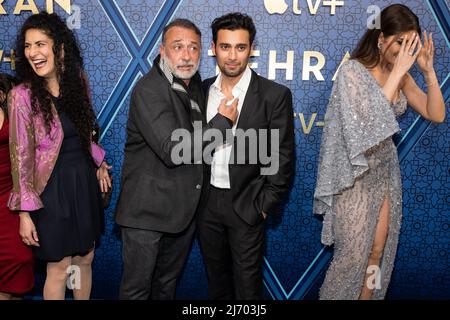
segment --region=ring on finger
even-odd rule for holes
[[[409,55],[412,56],[415,54],[412,52],[408,52]]]

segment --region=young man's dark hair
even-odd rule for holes
[[[211,25],[213,40],[214,44],[217,44],[217,37],[218,31],[223,29],[232,31],[236,30],[243,29],[248,31],[250,36],[250,45],[252,45],[255,38],[256,33],[256,29],[254,24],[252,18],[245,14],[234,12],[236,13],[230,13],[215,19]]]
[[[186,19],[179,18],[174,20],[164,27],[162,37],[163,44],[165,41],[165,36],[166,34],[169,30],[170,29],[174,27],[179,27],[191,30],[201,37],[201,32],[197,26],[192,22],[191,21]]]

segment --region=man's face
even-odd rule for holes
[[[231,30],[222,29],[218,31],[216,44],[212,43],[213,54],[215,54],[217,63],[222,73],[228,77],[239,77],[245,70],[249,60],[251,50],[250,37],[248,30],[240,29],[231,31]]]
[[[185,80],[191,79],[198,70],[201,50],[201,41],[200,36],[196,34],[193,30],[180,27],[172,27],[166,32],[164,40],[160,47],[160,53],[161,57],[167,64],[174,75],[178,78]]]

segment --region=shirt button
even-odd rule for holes
[[[197,186],[196,184],[196,189],[199,190],[201,189],[201,185],[199,183]]]

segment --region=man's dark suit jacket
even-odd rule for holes
[[[283,199],[283,195],[289,190],[294,172],[295,156],[294,124],[291,91],[286,87],[259,76],[252,70],[251,81],[245,97],[238,122],[237,129],[279,129],[280,136],[279,161],[279,171],[274,175],[260,175],[260,169],[264,166],[259,162],[255,164],[235,164],[229,164],[230,184],[232,192],[234,209],[239,216],[250,225],[254,225],[262,220],[262,213],[271,214]],[[206,93],[217,78],[213,77],[204,81],[203,85]],[[246,154],[244,158],[248,159],[248,144],[246,144]],[[232,149],[235,150],[236,138]],[[259,145],[262,141],[258,141],[258,151]],[[271,151],[270,146],[266,149]]]
[[[172,89],[170,83],[163,73],[159,66],[159,57],[157,57],[150,72],[139,80],[132,92],[127,129],[127,139],[125,147],[125,156],[122,170],[121,187],[116,213],[116,222],[122,226],[171,233],[177,233],[183,231],[189,224],[195,214],[203,187],[204,176],[204,169],[202,164],[188,164],[176,165],[171,157],[172,149],[179,143],[171,141],[171,136],[175,129],[187,129],[191,134],[190,139],[194,138],[194,131],[190,116],[191,105],[186,95]],[[230,123],[225,117],[218,115],[206,128],[214,127],[224,132],[230,128]],[[196,80],[201,92],[201,80],[197,73],[191,81],[190,87]],[[204,101],[199,101],[200,108],[204,108]],[[192,158],[196,156],[193,149]]]

